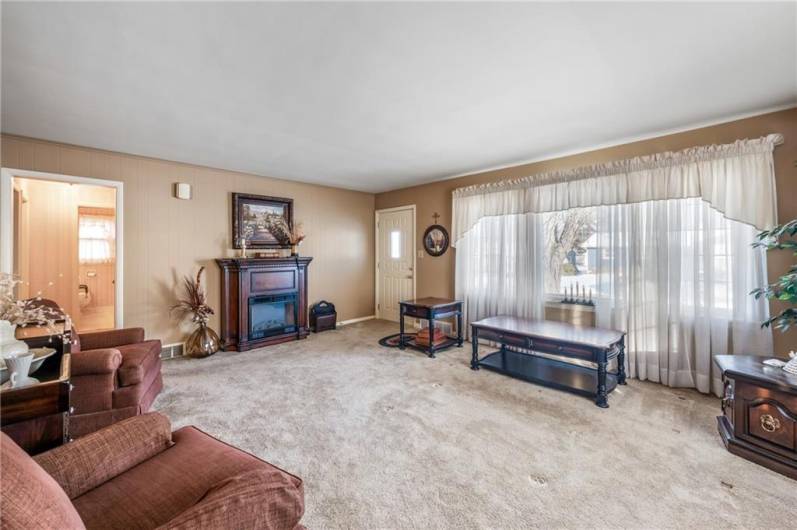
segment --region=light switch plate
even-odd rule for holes
[[[417,257],[419,258],[423,258],[424,256],[424,252],[422,250],[418,250],[417,253]]]

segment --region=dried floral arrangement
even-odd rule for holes
[[[301,222],[297,224],[293,227],[291,227],[284,216],[276,214],[268,214],[264,221],[266,229],[270,232],[281,245],[298,245],[305,237]]]
[[[298,245],[304,240],[305,236],[302,223],[297,223],[291,230],[290,244],[294,245]]]
[[[282,215],[274,214],[268,214],[264,220],[265,228],[271,233],[280,245],[290,245],[291,229],[286,219]]]
[[[34,325],[44,326],[51,332],[55,333],[55,320],[64,316],[51,307],[41,306],[38,302],[42,301],[41,292],[34,298],[26,300],[17,300],[14,294],[15,287],[23,282],[17,277],[7,273],[0,273],[0,320],[5,320],[16,326],[23,327]]]
[[[206,267],[201,266],[195,278],[185,276],[184,281],[185,297],[182,299],[178,299],[178,303],[172,307],[172,311],[177,313],[182,317],[190,315],[193,322],[206,326],[210,316],[214,314],[213,310],[207,303],[206,293],[201,281],[201,277]]]

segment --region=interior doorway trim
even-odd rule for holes
[[[123,273],[124,255],[123,225],[124,207],[123,182],[110,180],[10,168],[0,168],[0,272],[13,273],[13,177],[91,185],[115,188],[116,192],[116,252],[114,325],[117,329],[123,327],[124,279]]]
[[[412,288],[412,298],[416,298],[416,290],[418,270],[417,267],[417,255],[418,251],[417,247],[416,214],[416,204],[408,205],[375,210],[375,247],[374,245],[375,257],[374,263],[375,271],[375,283],[374,314],[376,319],[381,319],[379,285],[379,228],[380,214],[385,213],[403,210],[412,210],[412,247],[413,251],[412,256],[413,263],[412,268],[413,275]]]

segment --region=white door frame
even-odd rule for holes
[[[379,227],[380,213],[385,213],[403,210],[412,210],[412,270],[413,274],[412,289],[412,297],[416,298],[417,266],[416,260],[417,256],[417,248],[416,241],[417,237],[416,228],[416,204],[380,209],[375,211],[375,287],[374,314],[376,319],[381,319],[380,310],[379,271]]]
[[[0,272],[13,273],[13,177],[92,185],[115,188],[116,192],[116,204],[115,217],[116,235],[115,323],[115,327],[119,328],[123,327],[123,295],[124,291],[123,272],[124,254],[123,233],[124,209],[123,182],[110,180],[43,172],[16,169],[4,167],[0,169]]]

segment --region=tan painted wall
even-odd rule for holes
[[[189,328],[180,326],[168,313],[178,293],[177,286],[184,274],[195,274],[199,265],[207,266],[208,294],[214,308],[219,308],[219,273],[214,258],[234,255],[230,240],[231,192],[240,192],[294,198],[296,221],[303,222],[307,238],[300,248],[301,254],[315,257],[309,268],[309,301],[328,299],[336,304],[339,321],[373,314],[374,264],[374,195],[252,175],[18,137],[3,135],[1,144],[2,166],[7,167],[124,181],[124,317],[126,326],[144,326],[149,336],[160,338],[166,343],[183,340]],[[193,200],[185,201],[172,198],[172,186],[176,181],[193,184]],[[218,330],[218,316],[211,321]]]
[[[417,239],[419,248],[424,229],[433,222],[432,215],[436,212],[441,215],[441,224],[451,229],[451,192],[456,188],[469,185],[522,177],[546,171],[559,170],[702,145],[729,143],[741,138],[755,138],[771,133],[783,133],[786,142],[775,149],[775,166],[778,191],[778,210],[781,223],[797,217],[797,108],[627,144],[539,162],[480,173],[419,186],[377,194],[376,209],[415,204],[417,208]],[[454,296],[454,249],[441,257],[434,258],[427,255],[417,260],[417,296]],[[787,253],[769,256],[769,278],[774,278],[784,272],[793,259]],[[785,335],[775,332],[776,351],[781,353],[792,348],[797,349],[797,329]]]

